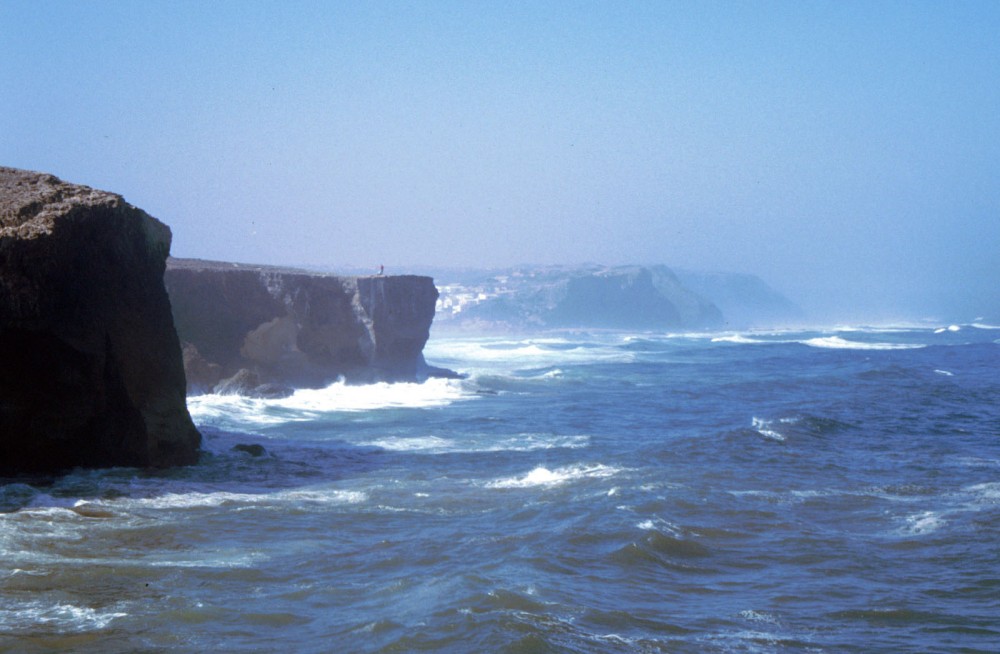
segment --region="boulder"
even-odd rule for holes
[[[115,194],[64,182],[51,175],[0,167],[0,467],[0,475],[58,472],[73,467],[133,466],[158,467],[195,463],[201,441],[186,408],[183,361],[162,276],[172,237],[169,228]]]

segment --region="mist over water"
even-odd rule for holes
[[[119,469],[0,484],[0,648],[29,652],[330,651],[805,652],[991,651],[1000,634],[996,571],[1000,497],[1000,416],[997,406],[1000,325],[944,324],[706,333],[583,331],[512,336],[435,336],[425,350],[429,362],[468,372],[467,379],[353,387],[338,384],[274,401],[210,395],[191,398],[191,413],[205,435],[206,454],[198,466],[158,473]],[[263,456],[236,445],[263,444]]]

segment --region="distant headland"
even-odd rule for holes
[[[663,265],[608,266],[588,264],[584,265],[525,265],[511,268],[481,270],[431,269],[425,272],[434,276],[441,295],[434,325],[440,330],[512,330],[586,328],[656,330],[707,330],[767,327],[802,322],[804,315],[800,308],[757,277],[749,274],[675,270]]]

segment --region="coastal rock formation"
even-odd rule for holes
[[[431,278],[416,275],[348,277],[283,268],[171,258],[165,276],[178,333],[184,345],[189,394],[213,391],[272,397],[286,393],[292,387],[320,387],[343,377],[349,382],[414,381],[447,372],[426,365],[422,353],[434,315],[438,292]]]
[[[727,328],[773,327],[801,323],[806,317],[800,307],[776,291],[755,275],[734,273],[683,271],[679,269],[676,273],[680,282],[699,295],[710,298],[723,312]]]
[[[0,167],[0,475],[54,472],[77,466],[171,466],[196,462],[200,439],[185,405],[185,381],[180,349],[162,277],[172,238],[168,227],[114,194],[64,182],[51,175]]]
[[[457,281],[443,284],[438,327],[489,330],[552,328],[598,328],[655,330],[716,328],[723,324],[723,315],[712,302],[687,288],[670,269],[664,266],[628,266],[610,267],[590,265],[586,266],[554,266],[521,268],[502,271],[463,271]],[[449,279],[450,273],[440,272],[442,278]]]
[[[601,270],[569,278],[558,301],[547,314],[547,323],[552,326],[569,327],[577,326],[634,329],[655,329],[686,327],[695,328],[716,327],[722,323],[722,314],[713,304],[683,287],[670,269],[663,266],[650,267],[630,266]]]

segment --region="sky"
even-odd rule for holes
[[[1000,2],[847,1],[773,2],[530,2],[420,1],[414,2],[104,1],[0,0],[0,165],[50,172],[66,180],[116,192],[172,227],[174,256],[261,263],[385,267],[388,274],[420,266],[492,267],[547,263],[664,264],[681,268],[755,273],[809,310],[885,317],[1000,316]]]

